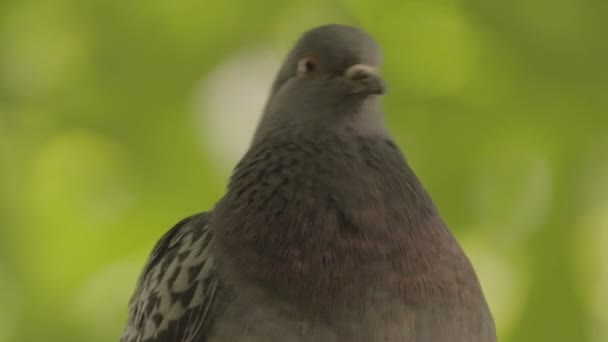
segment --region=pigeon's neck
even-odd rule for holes
[[[353,114],[352,122],[335,127],[297,125],[277,127],[255,142],[236,168],[231,179],[225,201],[238,206],[238,210],[246,212],[251,206],[243,206],[243,200],[249,200],[260,215],[267,215],[269,210],[279,210],[277,217],[284,215],[279,209],[282,205],[297,212],[308,209],[315,210],[326,204],[340,210],[341,214],[351,217],[356,216],[370,208],[381,208],[388,213],[393,211],[407,214],[408,220],[434,213],[434,206],[429,196],[382,125],[378,120],[372,120],[377,126],[360,124],[365,118],[358,118]]]
[[[351,98],[347,101],[321,103],[308,100],[305,96],[285,104],[281,99],[269,101],[254,135],[252,146],[260,146],[262,141],[267,141],[275,139],[281,139],[289,133],[314,135],[324,131],[343,136],[354,133],[356,136],[372,138],[370,137],[389,139],[390,135],[386,126],[379,96],[369,96],[365,98]]]
[[[352,109],[346,108],[345,113],[347,126],[351,127],[359,136],[372,137],[379,137],[387,139],[390,137],[384,119],[384,115],[381,108],[380,97],[376,96],[370,96],[353,107]]]

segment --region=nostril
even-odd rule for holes
[[[369,73],[368,73],[364,70],[356,70],[349,75],[351,80],[356,81],[365,80],[363,79],[369,78]]]
[[[370,78],[377,73],[376,68],[369,65],[361,64],[353,65],[346,70],[345,75],[348,78],[354,81],[362,81]]]

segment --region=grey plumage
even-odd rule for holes
[[[360,29],[339,25],[326,25],[307,32],[297,43],[279,72],[251,146],[234,170],[226,194],[210,213],[203,213],[184,220],[166,234],[154,249],[140,279],[130,305],[129,320],[121,341],[194,342],[262,341],[311,342],[353,341],[458,342],[495,342],[493,321],[475,273],[468,259],[446,227],[432,201],[392,140],[384,124],[378,96],[386,90],[377,70],[381,61],[380,51],[373,39]]]

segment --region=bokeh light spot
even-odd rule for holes
[[[502,332],[510,331],[520,315],[526,300],[526,291],[528,286],[529,278],[526,273],[525,264],[515,258],[512,253],[508,253],[504,250],[495,247],[491,240],[487,240],[477,236],[463,236],[459,240],[475,269],[494,318],[499,338]]]
[[[132,202],[133,198],[126,184],[128,180],[125,171],[125,160],[121,146],[101,135],[83,131],[76,131],[62,134],[51,140],[43,147],[33,161],[32,170],[26,191],[26,196],[28,215],[28,229],[20,231],[22,244],[19,249],[22,254],[21,262],[25,263],[24,267],[35,277],[35,283],[52,289],[56,288],[68,292],[74,281],[88,273],[88,266],[104,257],[99,251],[105,248],[97,242],[105,236],[107,227],[118,222],[122,215]],[[39,267],[41,259],[45,261],[45,267]]]
[[[117,341],[121,332],[115,328],[125,326],[127,317],[127,304],[134,288],[137,277],[141,270],[141,263],[130,260],[122,260],[108,265],[94,274],[88,280],[74,298],[74,306],[72,312],[74,322],[79,322],[78,326],[89,334],[99,337],[101,340],[112,341]]]
[[[526,145],[522,143],[523,138],[517,142],[502,139],[488,144],[487,148],[481,153],[472,193],[472,207],[476,210],[475,217],[489,227],[508,226],[508,229],[491,229],[503,243],[519,243],[539,228],[549,212],[552,200],[553,182],[552,173],[546,156],[539,150],[532,148],[533,144]]]
[[[577,258],[575,258],[581,277],[584,281],[580,284],[585,284],[585,288],[580,293],[584,295],[585,300],[591,311],[591,319],[588,324],[591,334],[594,338],[594,342],[601,342],[608,341],[608,313],[605,308],[608,300],[608,201],[598,205],[587,213],[579,227],[580,235],[577,247]]]
[[[22,2],[20,6],[15,7],[8,17],[7,21],[0,28],[0,72],[0,83],[5,82],[9,89],[17,95],[26,97],[49,91],[66,79],[76,77],[78,69],[83,66],[85,50],[82,39],[76,30],[72,30],[70,26],[73,22],[65,8],[56,3],[46,2]]]
[[[257,123],[260,118],[274,77],[277,72],[280,61],[278,54],[271,50],[247,50],[229,58],[215,69],[203,82],[201,89],[197,89],[198,103],[199,107],[196,112],[201,118],[199,126],[202,130],[199,136],[203,137],[202,146],[210,149],[211,155],[221,161],[226,168],[232,167],[245,152],[254,132]]]
[[[594,342],[601,342],[608,341],[608,313],[605,308],[608,301],[608,168],[608,159],[605,152],[608,147],[608,140],[603,139],[593,141],[592,146],[585,155],[587,162],[580,178],[579,184],[584,205],[578,224],[574,227],[576,232],[576,238],[573,245],[573,260],[579,281],[580,290],[579,292],[591,312],[591,318],[587,324]]]

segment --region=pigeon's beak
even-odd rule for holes
[[[378,73],[377,68],[366,64],[356,64],[349,67],[345,72],[345,76],[349,81],[352,87],[352,94],[367,94],[369,95],[374,94],[384,94],[386,91],[386,86],[383,80]]]

